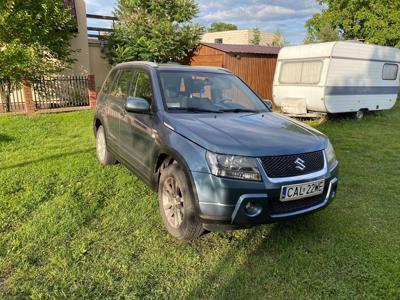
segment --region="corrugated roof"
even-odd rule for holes
[[[236,53],[257,54],[263,54],[267,55],[268,54],[277,55],[282,47],[265,46],[257,45],[241,45],[225,44],[205,43],[201,43],[201,44],[221,51],[229,53]]]

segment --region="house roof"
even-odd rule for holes
[[[255,54],[262,54],[266,55],[268,54],[277,55],[282,47],[267,46],[255,45],[243,45],[225,44],[205,43],[201,43],[201,44],[221,51],[229,53],[234,53]]]

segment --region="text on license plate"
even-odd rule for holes
[[[300,199],[322,194],[324,189],[325,180],[320,180],[316,181],[286,186],[282,186],[281,191],[280,201],[288,201]]]

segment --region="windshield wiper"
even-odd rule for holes
[[[239,108],[236,108],[232,109],[225,109],[221,111],[226,112],[232,112],[236,113],[245,112],[254,113],[258,113],[258,111],[250,109]]]
[[[180,111],[185,111],[197,113],[203,113],[201,112],[208,113],[221,113],[224,111],[218,110],[214,110],[206,109],[195,107],[171,107],[173,108],[169,108],[169,110]]]

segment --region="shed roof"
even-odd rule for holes
[[[267,46],[255,45],[242,45],[226,44],[204,43],[200,43],[203,45],[228,53],[239,53],[250,54],[277,55],[282,47]]]

